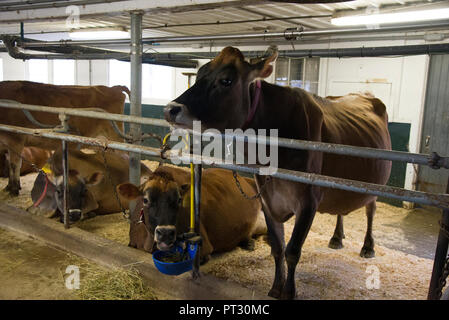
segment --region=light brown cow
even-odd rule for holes
[[[273,70],[271,63],[277,59],[277,52],[271,51],[268,57],[255,64],[249,64],[238,49],[226,46],[214,60],[200,68],[194,85],[165,107],[165,117],[173,126],[192,128],[192,121],[200,120],[203,128],[216,128],[223,132],[226,128],[277,129],[279,137],[335,143],[382,149],[391,149],[386,107],[379,99],[355,93],[343,97],[321,98],[299,88],[281,87],[256,79],[269,77]],[[274,178],[267,181],[264,176],[256,176],[258,187],[265,185],[262,191],[262,202],[267,224],[271,247],[276,266],[274,283],[268,295],[275,297],[290,298],[295,297],[295,270],[301,254],[302,247],[317,211],[338,215],[337,227],[329,245],[335,248],[342,247],[343,229],[342,216],[365,205],[368,219],[368,225],[361,256],[371,258],[374,254],[374,242],[372,236],[372,221],[375,210],[375,196],[313,186]],[[322,174],[384,185],[388,180],[391,168],[391,161],[361,158],[317,152],[279,148],[279,168]],[[285,247],[283,223],[294,215],[295,225],[287,246]],[[287,263],[287,278],[285,274],[284,258]]]
[[[25,175],[29,173],[36,172],[37,168],[42,168],[45,164],[51,155],[50,151],[39,148],[33,147],[25,147],[21,153],[22,163],[20,171],[20,176]],[[8,161],[9,155],[5,149],[0,155],[0,177],[9,177],[9,170]]]
[[[123,114],[125,97],[124,92],[129,94],[129,90],[123,86],[108,87],[104,86],[61,86],[23,81],[2,81],[0,85],[0,99],[14,100],[22,103],[55,107],[76,108],[99,108],[111,113]],[[21,164],[20,155],[24,146],[35,146],[49,150],[53,150],[60,146],[61,142],[57,140],[39,138],[34,136],[13,134],[0,131],[0,140],[4,143],[0,144],[0,152],[7,148],[10,157],[9,170],[9,181],[5,190],[14,196],[19,195],[20,185],[20,170]],[[70,132],[84,136],[94,137],[103,136],[116,141],[123,140],[113,129],[109,121],[77,117],[70,117],[69,122]],[[32,128],[38,127],[30,122],[21,110],[6,108],[1,108],[0,117],[0,124],[4,124]],[[31,112],[34,118],[42,124],[55,126],[60,124],[57,114],[38,112]],[[123,132],[123,123],[118,123],[119,128]]]
[[[69,216],[71,221],[75,221],[81,218],[101,214],[116,213],[129,208],[129,202],[123,199],[119,201],[115,188],[119,184],[126,182],[129,178],[129,157],[127,153],[116,151],[107,151],[103,154],[99,149],[95,154],[90,149],[88,153],[76,150],[71,150],[68,159],[69,164],[68,195],[68,208],[75,212]],[[47,174],[41,173],[36,177],[31,194],[33,205],[29,210],[34,213],[48,215],[54,213],[59,214],[63,211],[62,198],[63,200],[62,153],[59,148],[47,162],[51,173]],[[147,177],[151,174],[151,170],[141,163],[141,174],[143,178]]]
[[[161,250],[167,250],[174,244],[176,236],[189,231],[190,219],[190,173],[180,168],[166,166],[162,166],[155,171],[148,181],[138,187],[128,183],[120,185],[117,188],[122,197],[128,200],[140,198],[143,216],[141,217],[138,210],[131,215],[130,246],[152,252],[155,245]],[[254,244],[252,237],[266,232],[266,227],[261,210],[260,202],[243,198],[235,184],[231,171],[219,169],[204,169],[202,177],[200,229],[203,242],[201,249],[202,262],[206,262],[212,252],[229,251],[239,245],[243,245],[248,248],[252,248]],[[240,177],[241,186],[246,193],[254,194],[256,189],[251,186],[251,181]],[[143,223],[139,223],[142,219]]]

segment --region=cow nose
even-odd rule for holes
[[[181,111],[181,107],[177,106],[173,106],[175,107],[171,107],[169,110],[169,112],[171,116],[175,116]]]
[[[180,113],[182,109],[181,107],[182,105],[178,103],[174,102],[170,102],[164,109],[164,113],[165,119],[169,122],[175,122],[176,118],[176,116]]]
[[[176,231],[175,226],[174,226],[168,225],[170,226],[159,226],[155,229],[155,233],[156,241],[159,243],[163,243],[167,245],[172,245],[175,241],[176,235]]]

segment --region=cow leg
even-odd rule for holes
[[[364,244],[361,250],[360,255],[362,257],[367,258],[371,258],[375,256],[374,245],[374,240],[372,234],[372,229],[373,219],[376,209],[376,202],[375,200],[366,205],[367,227],[367,229],[364,241]]]
[[[19,190],[21,189],[20,184],[20,171],[22,162],[22,158],[20,156],[23,148],[22,144],[18,146],[15,146],[15,148],[8,151],[9,177],[8,184],[3,191],[9,192],[10,196],[19,196]]]
[[[341,215],[337,215],[337,223],[334,232],[333,236],[330,240],[328,246],[330,248],[335,249],[339,249],[343,248],[343,244],[342,240],[345,238],[343,226],[343,216]]]
[[[301,255],[302,248],[311,226],[316,213],[316,210],[318,206],[318,197],[313,196],[313,192],[318,189],[315,187],[310,187],[310,196],[304,201],[300,212],[296,214],[295,225],[290,239],[286,248],[285,255],[288,270],[287,277],[281,296],[282,299],[292,299],[296,297],[295,278],[295,271]]]
[[[268,239],[271,249],[271,255],[273,256],[275,263],[275,276],[273,284],[271,289],[268,294],[270,296],[274,298],[280,298],[285,282],[285,276],[284,253],[285,247],[284,232],[284,228],[283,224],[273,220],[269,209],[265,203],[262,198],[262,205],[267,227],[267,231]]]
[[[255,243],[256,243],[255,239],[250,238],[242,240],[238,245],[242,248],[242,249],[250,251],[254,251],[255,249]]]

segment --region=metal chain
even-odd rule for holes
[[[259,198],[264,190],[265,187],[270,179],[271,178],[267,176],[265,180],[265,183],[260,187],[260,191],[255,194],[256,195],[251,196],[247,195],[242,188],[239,180],[236,171],[232,171],[233,173],[233,175],[236,185],[243,197],[249,200],[255,200]]]
[[[127,214],[121,202],[117,192],[116,187],[113,182],[110,174],[110,170],[108,164],[107,165],[106,152],[106,148],[103,148],[101,152],[103,159],[105,171],[109,181],[113,189],[114,193],[114,195],[120,207],[123,217],[129,221],[130,217],[129,214]]]

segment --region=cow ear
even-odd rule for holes
[[[142,193],[139,188],[134,185],[130,183],[125,183],[118,185],[116,188],[118,193],[124,198],[128,200],[133,200],[142,195]]]
[[[69,172],[69,177],[74,178],[78,176],[79,174],[79,172],[78,171],[74,169],[70,169]]]
[[[93,186],[97,185],[103,180],[104,176],[104,174],[100,172],[95,172],[87,179],[86,184],[86,185]]]
[[[267,58],[263,59],[259,62],[250,66],[252,66],[251,79],[262,78],[266,78],[270,76],[273,71],[273,66],[270,64],[276,61],[278,54],[277,48],[273,47],[271,47],[267,50],[271,53],[270,54]]]

